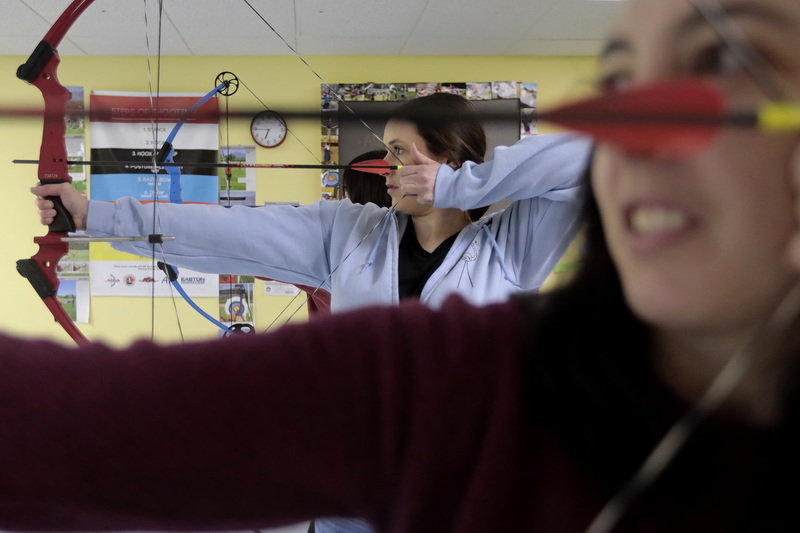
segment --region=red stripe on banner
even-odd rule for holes
[[[163,96],[156,97],[140,96],[103,95],[91,94],[90,99],[90,120],[96,122],[148,122],[156,120],[160,123],[175,123],[185,116],[189,108],[197,102],[202,95],[196,96]],[[186,118],[186,123],[202,123],[215,124],[219,122],[219,111],[217,99],[211,98]]]

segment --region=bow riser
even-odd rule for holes
[[[72,182],[69,175],[65,140],[66,126],[63,113],[67,103],[71,98],[71,92],[59,84],[56,72],[60,59],[55,52],[39,77],[32,84],[40,90],[44,98],[45,111],[38,177],[42,183],[49,183]]]
[[[60,59],[56,49],[72,24],[94,0],[74,0],[51,28],[26,62],[18,68],[16,76],[39,89],[44,99],[45,109],[38,175],[40,183],[47,184],[70,182],[65,136],[66,126],[64,119],[67,103],[71,97],[70,91],[60,84],[57,74]],[[88,341],[63,308],[56,295],[60,283],[57,274],[57,263],[69,252],[69,244],[62,240],[69,231],[75,231],[74,222],[58,197],[48,197],[53,202],[57,212],[47,234],[33,239],[40,249],[32,258],[17,261],[17,271],[29,281],[55,319],[79,345]]]
[[[68,169],[68,161],[65,138],[66,128],[64,117],[67,102],[71,99],[71,92],[59,83],[57,71],[60,60],[58,53],[52,48],[50,57],[34,80],[29,82],[41,91],[45,105],[45,112],[38,170],[39,183],[46,184],[72,182]],[[49,197],[53,201],[57,212],[54,222],[50,226],[50,232],[66,232],[75,230],[74,223],[58,197]]]

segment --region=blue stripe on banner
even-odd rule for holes
[[[102,201],[114,201],[123,197],[132,197],[141,202],[153,201],[153,186],[155,180],[152,174],[141,175],[133,174],[91,174],[91,199]],[[202,203],[215,204],[219,203],[218,194],[218,176],[214,176],[190,174],[183,174],[181,178],[182,202],[187,203]],[[158,177],[158,201],[169,202],[170,177],[165,174]]]
[[[219,179],[217,175],[210,176],[206,175],[188,174],[181,175],[181,194],[183,203],[200,203],[219,204]]]

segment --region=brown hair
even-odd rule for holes
[[[404,121],[413,124],[425,142],[429,152],[436,158],[444,158],[448,165],[458,169],[465,161],[484,162],[487,146],[485,130],[477,115],[477,110],[471,102],[461,96],[448,93],[435,93],[428,96],[413,99],[397,108],[390,116],[390,120]],[[471,220],[476,221],[488,210],[488,206],[467,211]]]
[[[342,173],[341,183],[343,191],[352,202],[361,204],[374,203],[381,207],[391,207],[391,198],[388,193],[385,180],[382,176],[357,170],[352,168],[347,168]],[[375,150],[358,155],[350,161],[349,165],[373,159],[383,160],[387,150]]]

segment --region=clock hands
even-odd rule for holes
[[[273,110],[268,109],[258,113],[251,122],[250,131],[253,140],[261,146],[267,148],[274,148],[281,144],[285,139],[288,132],[288,128],[285,120],[280,113]]]

